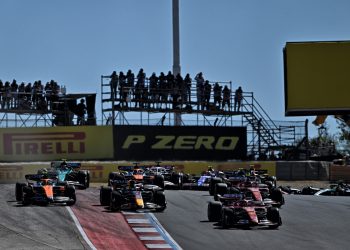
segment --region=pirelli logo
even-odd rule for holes
[[[85,146],[86,132],[50,132],[48,133],[3,133],[3,141],[4,145],[3,150],[4,155],[20,156],[27,155],[36,155],[67,154],[84,154],[86,149],[85,150]]]

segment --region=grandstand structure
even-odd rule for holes
[[[265,159],[273,152],[294,151],[307,136],[307,124],[303,121],[288,122],[282,121],[273,121],[258,102],[252,92],[244,92],[240,110],[234,110],[234,94],[232,82],[218,82],[221,87],[227,86],[231,90],[230,105],[224,108],[213,105],[213,93],[211,93],[210,105],[202,109],[198,103],[194,81],[192,84],[191,95],[188,102],[184,103],[180,101],[175,106],[171,98],[161,103],[148,99],[143,100],[143,105],[135,107],[136,101],[133,93],[134,89],[130,88],[125,103],[121,102],[119,95],[115,97],[111,95],[110,76],[101,76],[101,119],[96,119],[95,107],[96,93],[86,93],[74,94],[60,93],[59,97],[53,108],[39,109],[33,106],[26,108],[0,108],[0,128],[19,128],[65,126],[76,126],[74,109],[79,99],[84,98],[87,104],[86,125],[145,125],[174,126],[176,115],[181,117],[181,126],[190,126],[239,127],[247,127],[247,150],[249,159]],[[146,87],[149,82],[146,78]]]
[[[231,91],[230,98],[230,105],[224,108],[212,105],[206,108],[202,109],[198,102],[196,93],[195,82],[192,82],[191,96],[190,101],[183,103],[180,101],[175,107],[171,99],[157,103],[149,99],[143,100],[144,104],[142,107],[135,105],[140,100],[135,100],[133,94],[134,89],[130,87],[126,100],[122,100],[119,96],[115,97],[111,95],[110,76],[101,75],[101,96],[102,124],[109,125],[147,125],[174,126],[176,122],[175,119],[176,114],[181,116],[181,126],[207,126],[226,127],[243,126],[247,128],[247,150],[249,159],[261,159],[265,160],[276,152],[280,153],[288,151],[294,151],[298,146],[298,142],[302,141],[307,135],[307,123],[303,121],[284,122],[286,121],[273,121],[258,102],[252,92],[243,92],[243,97],[240,110],[238,111],[234,109],[234,91]],[[232,82],[218,82],[221,87],[227,86],[232,90]],[[214,99],[212,92],[210,100]]]

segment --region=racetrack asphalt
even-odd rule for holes
[[[163,226],[179,245],[184,249],[196,250],[217,249],[223,250],[242,249],[266,249],[293,250],[297,249],[316,250],[350,249],[349,235],[350,215],[349,217],[350,201],[350,197],[333,197],[317,196],[285,195],[286,204],[280,209],[283,225],[276,230],[272,230],[261,228],[254,228],[247,230],[237,228],[223,229],[215,223],[209,222],[207,218],[207,202],[214,198],[204,191],[167,190],[166,195],[168,203],[168,208],[162,213],[155,213],[155,215]]]
[[[255,228],[247,230],[237,228],[223,229],[218,225],[207,220],[207,202],[214,198],[205,191],[173,190],[165,190],[168,203],[167,209],[161,213],[154,213],[154,215],[175,241],[185,250],[228,249],[292,249],[318,250],[323,249],[350,249],[348,228],[350,224],[350,216],[348,216],[350,207],[350,197],[336,197],[285,195],[286,203],[280,210],[283,224],[278,230],[266,230],[262,228]],[[15,184],[0,184],[0,201],[0,234],[1,238],[0,249],[90,249],[82,238],[67,210],[64,206],[50,206],[46,207],[34,206],[22,207],[15,202],[14,191]],[[123,233],[117,229],[116,218],[123,215],[119,213],[110,213],[99,205],[99,188],[90,188],[86,190],[78,190],[78,202],[72,209],[85,209],[89,211],[98,210],[96,215],[87,216],[88,226],[95,224],[107,233],[115,231]],[[106,216],[110,219],[110,224],[96,224]],[[134,244],[134,241],[129,241],[128,244]],[[84,199],[79,195],[84,193]]]

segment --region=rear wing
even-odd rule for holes
[[[135,167],[139,169],[145,170],[149,168],[145,166],[132,166],[128,165],[130,166],[118,166],[118,170],[122,171],[131,172],[135,169]]]
[[[234,202],[243,200],[244,199],[244,195],[241,193],[236,193],[234,194],[225,194],[221,196],[219,196],[219,201],[221,201],[221,202],[226,204]]]
[[[57,180],[58,178],[56,174],[52,174],[48,173],[49,174],[29,174],[25,175],[25,177],[29,182],[29,180],[34,181],[39,181],[43,179],[48,179]]]
[[[76,169],[81,167],[81,163],[79,162],[73,162],[67,161],[66,164],[67,162],[67,167],[71,168]],[[63,161],[53,161],[52,163],[51,161],[51,166],[52,168],[56,168],[60,167]]]

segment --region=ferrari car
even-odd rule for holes
[[[88,188],[90,184],[90,172],[87,170],[81,170],[81,163],[77,162],[61,160],[62,161],[55,161],[51,162],[51,168],[47,169],[40,169],[37,174],[44,174],[47,172],[52,175],[56,174],[59,181],[63,182],[67,182],[68,184],[73,185],[79,188],[84,189]]]
[[[76,201],[75,187],[66,183],[59,182],[56,175],[40,174],[30,174],[25,176],[27,183],[16,183],[16,187],[15,192],[16,196],[16,200],[24,205],[36,204],[45,205],[57,203],[63,203],[69,206],[74,205]]]
[[[236,227],[258,227],[268,227],[271,229],[275,229],[282,225],[282,221],[279,212],[278,208],[267,205],[263,202],[247,199],[241,194],[227,194],[222,197],[220,197],[220,201],[212,201],[208,203],[207,214],[209,221],[214,222],[219,222],[223,228]]]
[[[104,187],[103,185],[100,190],[100,204],[103,206],[108,206],[111,211],[119,211],[123,209],[127,209],[136,210],[145,208],[148,209],[153,209],[159,212],[164,210],[166,207],[166,201],[163,189],[157,185],[149,184],[145,184],[137,181],[133,179],[127,179],[124,175],[115,173],[112,180],[110,180],[110,186]]]

